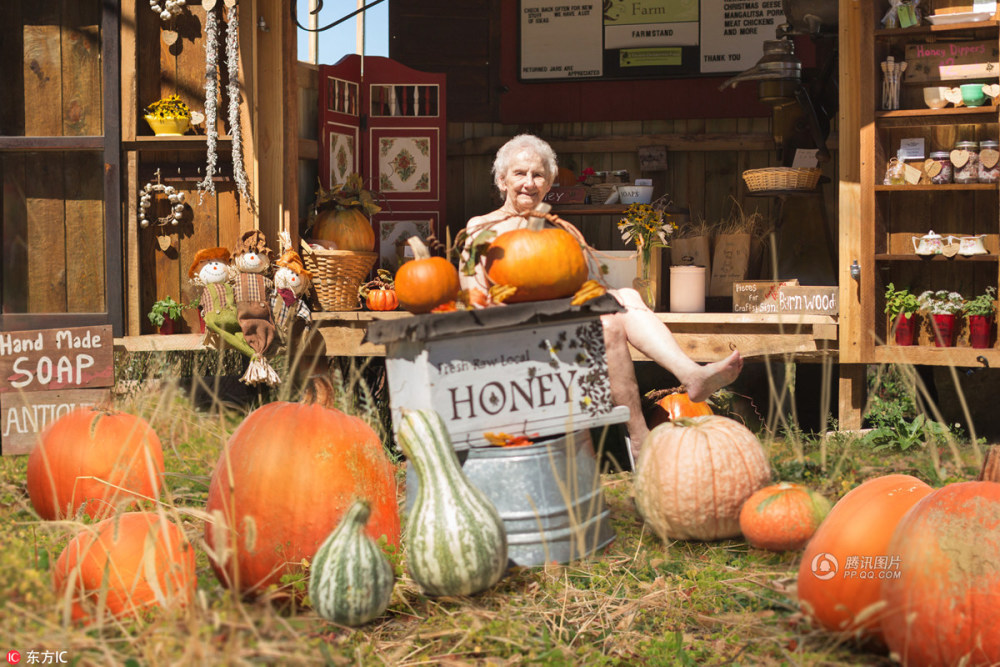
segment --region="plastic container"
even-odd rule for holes
[[[670,267],[670,312],[679,313],[700,313],[705,312],[705,280],[706,268],[701,266],[682,265]]]

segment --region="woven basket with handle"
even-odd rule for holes
[[[813,190],[817,185],[822,171],[817,168],[802,168],[772,167],[743,171],[743,177],[750,192],[773,190]]]
[[[310,293],[313,298],[313,307],[323,311],[348,311],[360,309],[361,305],[358,290],[367,278],[378,257],[377,253],[321,249],[302,243],[302,256],[304,265],[313,275]]]

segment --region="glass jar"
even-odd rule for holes
[[[949,184],[953,182],[953,168],[948,151],[935,151],[930,153],[930,159],[940,166],[940,171],[933,176],[929,176],[931,183],[936,184]]]
[[[966,184],[979,182],[979,165],[978,146],[977,142],[971,141],[958,141],[955,146],[955,151],[963,151],[967,153],[967,160],[963,163],[959,163],[955,161],[955,156],[952,156],[953,172],[953,179],[955,183]]]
[[[904,163],[894,156],[889,161],[886,167],[886,171],[883,183],[885,185],[901,185],[905,184],[905,172]]]
[[[979,155],[978,182],[983,183],[995,183],[1000,181],[1000,161],[998,151],[999,142],[995,140],[985,140],[980,142],[979,147],[980,150]],[[989,164],[993,166],[986,166]]]

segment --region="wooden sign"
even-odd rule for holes
[[[102,325],[59,329],[7,332],[0,332],[0,393],[108,387],[113,385],[113,336],[111,325]]]
[[[783,281],[737,281],[733,283],[733,313],[777,313],[779,306],[779,289],[785,286],[798,286],[797,278]]]
[[[839,314],[838,299],[839,288],[835,286],[786,286],[779,289],[778,302],[779,312],[789,314],[814,314],[835,316]]]
[[[559,186],[551,188],[542,200],[555,206],[570,204],[581,204],[585,203],[587,192],[587,188],[579,186]],[[598,204],[604,202],[594,202]]]
[[[436,410],[444,419],[456,450],[466,450],[470,444],[485,444],[484,432],[547,436],[628,420],[628,409],[612,406],[602,326],[598,317],[552,323],[505,328],[422,341],[406,340],[386,343],[386,365],[394,424],[399,424],[400,408]]]
[[[0,394],[0,436],[2,436],[2,455],[28,454],[34,447],[38,436],[48,424],[79,407],[99,404],[108,393],[108,389],[77,389],[62,391],[12,392]]]
[[[995,39],[984,41],[948,41],[944,40],[931,43],[915,43],[906,45],[905,59],[908,64],[904,79],[909,82],[937,82],[945,80],[996,78],[1000,69],[1000,49]]]

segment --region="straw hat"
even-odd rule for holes
[[[294,250],[288,248],[275,263],[278,267],[287,268],[302,276],[307,280],[311,282],[312,278],[311,272],[305,269],[300,255]]]
[[[253,252],[263,256],[270,260],[271,256],[271,252],[266,243],[266,238],[264,234],[258,230],[250,230],[243,234],[233,250],[233,254],[236,255]]]

